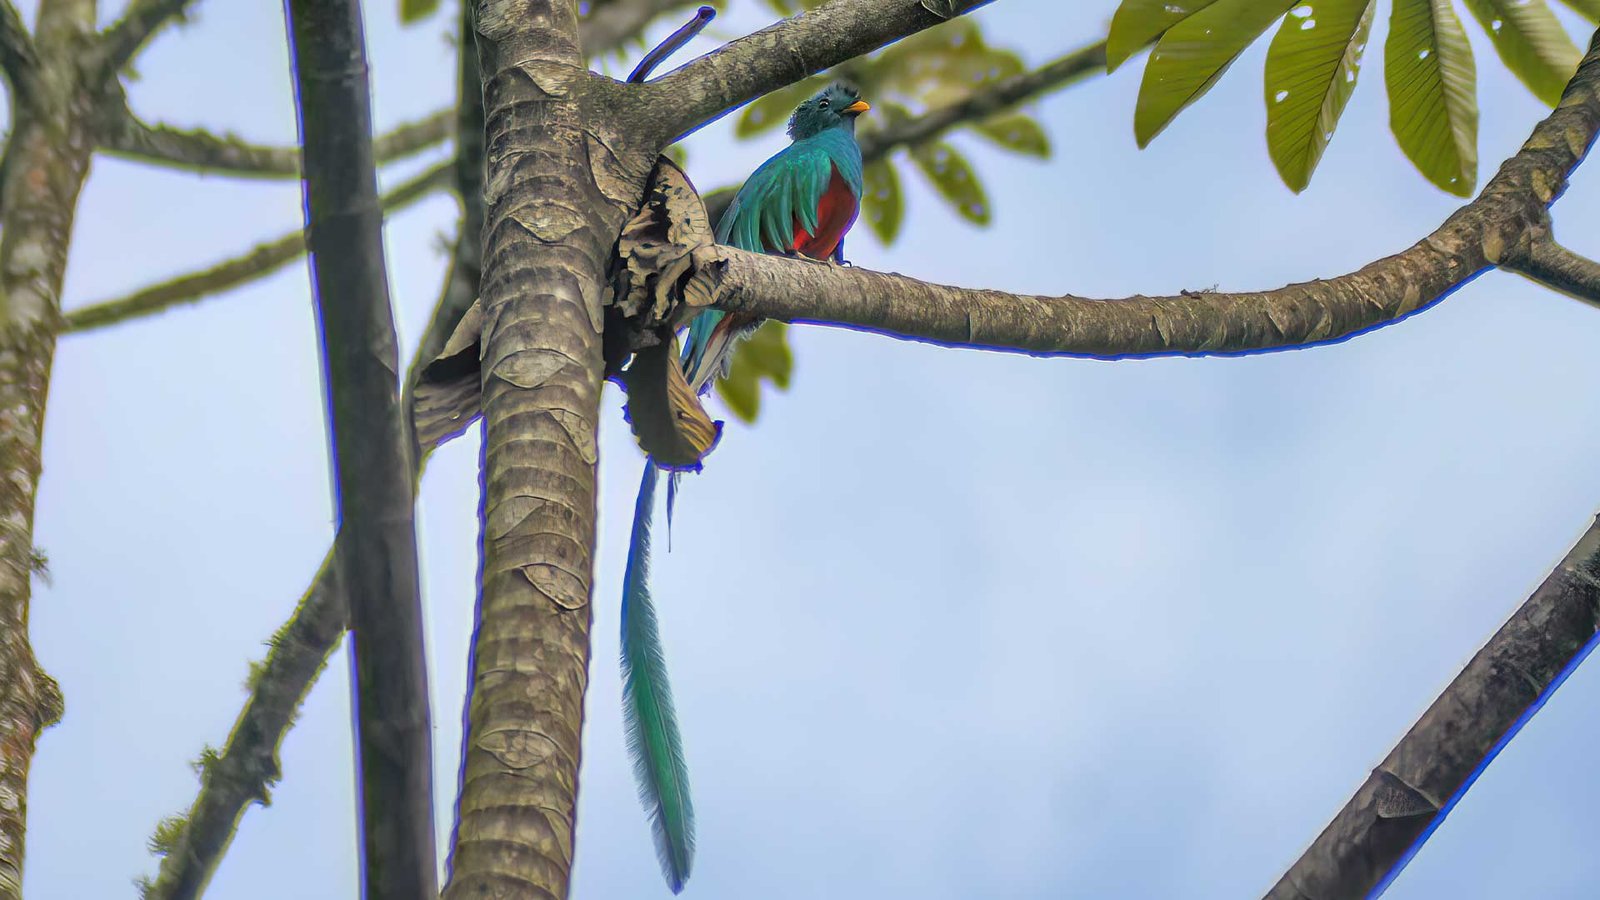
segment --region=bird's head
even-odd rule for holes
[[[869,104],[860,99],[857,89],[837,82],[803,103],[796,109],[788,124],[788,133],[795,141],[808,138],[835,127],[853,128],[856,117],[870,109]]]

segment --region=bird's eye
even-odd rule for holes
[[[830,105],[828,99],[825,98],[819,101],[819,107],[823,109],[827,109]]]

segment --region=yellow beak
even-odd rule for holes
[[[842,110],[842,113],[858,115],[871,109],[870,104],[863,100],[858,100]]]

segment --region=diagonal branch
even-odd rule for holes
[[[338,530],[333,553],[348,603],[360,829],[362,895],[370,900],[433,900],[438,894],[433,812],[431,734],[420,582],[414,522],[415,462],[397,387],[397,342],[388,288],[371,128],[371,100],[359,0],[288,0],[285,10],[291,45],[301,143],[306,225],[329,419]]]
[[[878,130],[862,133],[859,138],[864,164],[883,159],[898,149],[935,138],[949,131],[978,121],[1051,92],[1074,84],[1087,77],[1104,73],[1106,42],[1102,41],[1069,53],[1037,69],[984,85],[960,100],[934,108],[920,115],[892,123]],[[716,223],[738,190],[731,186],[708,192],[704,198],[710,220]]]
[[[294,179],[299,173],[299,148],[255,145],[231,135],[217,135],[202,129],[180,129],[162,124],[148,124],[137,117],[125,104],[108,113],[98,132],[101,150],[123,158],[196,170],[227,172],[236,175]],[[445,109],[413,122],[405,123],[373,140],[374,157],[380,163],[389,163],[420,152],[445,141],[450,136],[455,120],[454,110]]]
[[[102,32],[99,48],[99,62],[104,76],[109,78],[129,64],[150,38],[161,28],[170,22],[183,20],[188,7],[196,0],[131,0],[122,17]]]
[[[1583,256],[1558,243],[1553,237],[1545,235],[1509,251],[1500,264],[1503,269],[1521,274],[1551,289],[1600,308],[1600,263]]]
[[[1376,896],[1375,888],[1389,884],[1499,751],[1505,746],[1600,640],[1600,521],[1598,517],[1561,563],[1446,688],[1300,858],[1268,893],[1269,900],[1320,900],[1324,898]]]
[[[260,245],[245,253],[196,272],[188,273],[124,296],[80,307],[65,314],[63,331],[71,333],[92,330],[165,310],[176,305],[194,302],[264,276],[299,258],[306,250],[303,231],[297,230]],[[449,162],[429,169],[383,195],[380,202],[386,212],[395,212],[449,185],[451,170]]]
[[[1106,61],[1106,41],[1102,41],[1069,53],[1036,69],[986,84],[960,100],[932,109],[918,116],[892,123],[879,130],[863,133],[859,141],[865,161],[881,158],[896,149],[925,142],[957,127],[979,121],[1050,92],[1069,86],[1089,76],[1104,74]]]
[[[0,68],[12,87],[14,99],[28,94],[32,89],[32,81],[37,60],[32,40],[14,3],[9,0],[0,0]]]
[[[635,97],[635,117],[663,147],[741,105],[771,91],[987,4],[990,0],[830,0],[820,6],[738,40],[629,92]]]
[[[1519,153],[1507,160],[1476,200],[1456,211],[1440,228],[1414,246],[1347,275],[1266,291],[1242,293],[1187,293],[1177,296],[1098,300],[1073,296],[1043,297],[936,285],[901,276],[704,246],[694,252],[698,269],[709,281],[717,308],[784,320],[840,325],[901,337],[976,348],[1103,357],[1238,353],[1335,341],[1419,311],[1499,262],[1513,249],[1541,233],[1549,210],[1600,130],[1600,34],[1568,86],[1560,105],[1534,131]]]

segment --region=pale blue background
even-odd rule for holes
[[[836,330],[796,329],[796,381],[752,430],[734,423],[704,475],[690,481],[655,581],[700,819],[692,898],[1242,898],[1267,889],[1474,651],[1558,560],[1600,503],[1600,313],[1509,276],[1491,273],[1423,316],[1342,345],[1242,359],[1102,363],[957,352]],[[247,666],[300,595],[331,537],[323,413],[306,271],[298,266],[204,305],[61,343],[51,401],[37,537],[55,574],[36,594],[33,630],[40,658],[66,690],[67,718],[42,738],[33,777],[27,887],[30,900],[127,896],[154,864],[143,845],[159,818],[187,807],[196,784],[188,762],[233,723]],[[1037,103],[1057,150],[1048,164],[1017,159],[963,136],[997,207],[997,227],[981,232],[960,222],[912,175],[908,228],[894,248],[855,238],[853,261],[950,283],[1107,296],[1205,287],[1260,288],[1343,272],[1419,239],[1459,203],[1426,184],[1402,158],[1386,128],[1379,19],[1362,84],[1311,190],[1294,197],[1268,168],[1258,46],[1148,150],[1137,152],[1130,128],[1139,64]],[[1593,897],[1600,874],[1600,781],[1593,761],[1600,664],[1589,663],[1505,752],[1389,894],[1399,898]],[[230,255],[300,223],[296,185],[187,175],[102,159],[84,192],[65,294],[72,307]],[[286,743],[273,806],[250,810],[210,892],[214,898],[352,897],[356,877],[345,663],[337,658]],[[620,733],[616,603],[639,455],[607,390],[592,674],[575,888],[580,898],[665,897]],[[131,100],[144,116],[288,144],[296,133],[278,5],[205,0],[194,26],[165,34],[141,61]],[[476,437],[438,453],[425,481],[421,508],[442,841],[453,801],[475,556]],[[377,122],[384,128],[451,102],[450,12],[401,30],[391,1],[368,4]],[[387,239],[403,346],[413,346],[437,293],[455,207],[443,195],[393,218]],[[1005,0],[978,14],[992,39],[1039,63],[1102,33],[1115,1]],[[1516,148],[1542,110],[1502,69],[1473,24],[1480,64],[1485,174]],[[690,141],[690,173],[706,188],[738,180],[782,141],[734,143],[726,121]],[[1557,211],[1558,230],[1580,250],[1598,253],[1597,173],[1585,170]],[[771,20],[756,0],[737,0],[712,33],[725,39]]]

